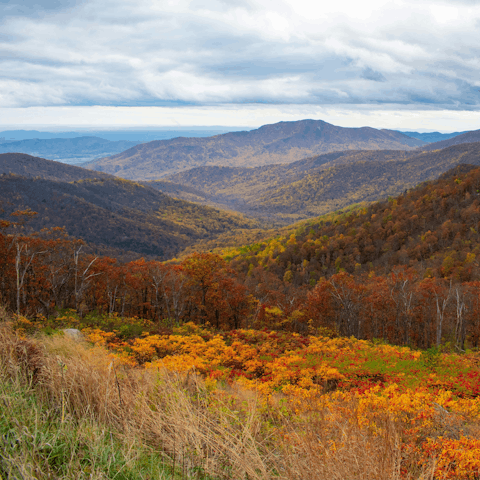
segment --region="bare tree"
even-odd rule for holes
[[[20,315],[20,302],[21,292],[24,286],[25,278],[26,274],[30,267],[36,255],[39,255],[47,252],[47,250],[41,251],[37,251],[26,243],[21,243],[20,241],[16,241],[16,254],[15,259],[16,281],[16,305],[17,315]]]
[[[78,313],[78,307],[82,296],[84,292],[89,285],[89,280],[96,276],[101,275],[101,273],[89,273],[92,266],[99,257],[94,257],[82,272],[83,267],[79,269],[79,256],[83,246],[84,245],[80,245],[78,249],[74,250],[74,289],[75,309]]]

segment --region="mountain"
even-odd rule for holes
[[[376,150],[389,149],[406,151],[424,145],[424,142],[392,130],[378,130],[370,127],[356,128],[345,128],[332,125],[322,121],[310,120],[304,120],[295,122],[282,122],[271,125],[266,125],[255,130],[242,132],[233,132],[206,138],[178,138],[169,140],[148,142],[134,147],[119,154],[91,162],[86,167],[130,179],[141,180],[159,179],[167,175],[200,166],[212,165],[252,167],[277,163],[290,163],[308,157],[324,153],[346,150]]]
[[[427,151],[443,149],[447,147],[468,143],[480,142],[480,130],[473,130],[454,137],[452,138],[437,142],[421,147],[421,150]]]
[[[32,178],[38,177],[50,180],[68,182],[90,178],[113,178],[112,175],[85,169],[80,167],[59,162],[36,157],[27,154],[19,153],[5,153],[0,155],[0,175],[5,175],[12,174]]]
[[[429,143],[437,142],[449,139],[462,134],[466,133],[468,132],[456,132],[450,133],[430,132],[422,133],[416,132],[399,132],[410,137],[415,138],[424,142]]]
[[[18,152],[38,156],[47,157],[54,160],[58,160],[67,163],[84,163],[96,158],[121,152],[138,144],[140,142],[126,141],[110,141],[98,137],[88,136],[83,137],[71,138],[37,139],[29,139],[4,143],[0,143],[0,153]]]
[[[399,194],[424,181],[434,179],[447,170],[461,163],[480,164],[480,142],[449,147],[440,151],[424,152],[377,151],[339,152],[319,156],[285,165],[273,165],[251,168],[215,167],[201,167],[167,177],[170,181],[204,193],[206,201],[226,205],[231,208],[245,213],[287,223],[319,215],[360,202],[368,202]],[[179,197],[184,198],[180,187],[176,187]],[[150,181],[153,187],[161,189],[161,185]]]
[[[168,259],[195,241],[208,238],[240,228],[256,228],[257,223],[238,214],[230,213],[172,198],[150,187],[126,180],[75,167],[26,156],[0,154],[0,164],[5,172],[0,177],[0,218],[8,218],[13,211],[29,208],[39,213],[27,223],[30,230],[59,226],[64,227],[69,235],[83,239],[97,251],[112,252],[117,256],[122,256],[129,252],[134,256],[145,256]],[[50,169],[55,163],[60,167],[54,180],[54,173]],[[11,173],[15,170],[27,172],[29,177]],[[47,167],[42,173],[42,165]]]

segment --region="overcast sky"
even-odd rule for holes
[[[0,0],[0,127],[27,125],[123,125],[209,125],[256,126],[277,121],[316,118],[340,125],[454,131],[480,128],[480,1],[340,0],[200,0],[134,0],[59,1]]]

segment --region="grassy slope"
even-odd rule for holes
[[[171,474],[171,469],[156,452],[141,441],[138,437],[125,435],[116,429],[99,423],[94,416],[76,419],[67,414],[62,419],[62,411],[60,406],[42,400],[35,390],[16,379],[8,379],[0,375],[0,400],[3,404],[4,409],[0,418],[0,434],[4,438],[0,448],[0,478],[20,480],[59,478],[66,480],[101,479],[132,480],[144,480],[151,478],[164,480],[181,477]]]

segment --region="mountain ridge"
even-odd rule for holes
[[[437,142],[449,139],[465,133],[467,133],[467,131],[447,133],[433,132],[425,132],[403,131],[399,131],[402,133],[413,138],[424,141],[424,142],[429,143]]]
[[[122,153],[90,162],[86,167],[134,180],[155,180],[177,172],[204,165],[243,166],[258,166],[277,163],[289,163],[319,154],[345,150],[379,150],[383,149],[412,150],[425,143],[393,130],[378,130],[370,127],[352,128],[337,127],[321,120],[304,120],[295,122],[281,122],[270,125],[265,125],[255,130],[240,132],[232,132],[205,138],[181,138],[155,141],[138,145]]]
[[[61,162],[56,161],[21,153],[2,153],[0,156],[0,175],[13,174],[33,178],[37,176],[45,179],[57,181],[72,181],[90,178],[114,178],[111,174],[86,169],[78,166],[65,164]]]
[[[480,141],[480,130],[475,130],[473,131],[469,131],[467,132],[449,139],[429,144],[425,146],[420,148],[421,150],[428,151],[442,149],[453,146],[468,143],[474,143]]]

